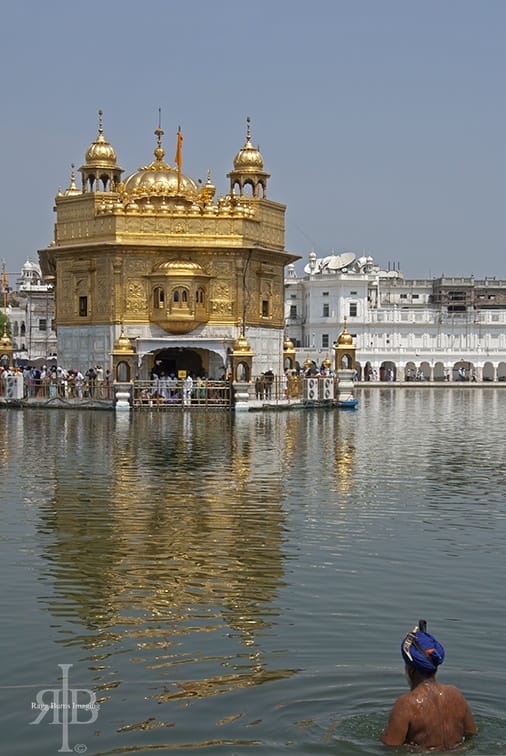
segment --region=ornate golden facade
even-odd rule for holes
[[[54,277],[59,361],[69,367],[87,368],[88,364],[112,365],[112,353],[123,328],[135,351],[139,378],[147,377],[156,359],[161,359],[169,370],[185,369],[205,373],[228,370],[234,341],[245,333],[253,351],[255,373],[270,367],[281,371],[284,333],[284,266],[298,259],[284,250],[285,206],[266,198],[269,174],[264,171],[262,154],[251,143],[249,118],[245,144],[235,156],[228,194],[217,198],[210,174],[202,185],[181,172],[182,134],[177,132],[176,166],[166,163],[160,125],[155,131],[154,161],[123,179],[114,148],[104,137],[101,111],[97,137],[88,149],[80,171],[82,188],[77,186],[73,167],[69,188],[55,198],[56,223],[53,243],[38,253],[45,276]]]

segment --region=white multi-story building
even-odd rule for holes
[[[56,334],[54,326],[54,297],[53,286],[43,280],[39,265],[27,260],[23,266],[16,282],[16,292],[9,297],[9,302],[6,313],[11,325],[11,334],[15,360],[35,360],[39,358],[44,359],[56,353]]]
[[[363,380],[453,380],[506,381],[506,282],[490,278],[479,280],[473,278],[443,277],[431,279],[405,279],[397,266],[383,271],[371,257],[358,257],[352,253],[334,254],[320,259],[311,251],[303,276],[298,276],[293,265],[288,266],[285,282],[285,311],[286,333],[296,347],[297,362],[301,368],[309,358],[318,368],[326,358],[333,362],[333,345],[346,322],[347,330],[353,335],[356,348],[358,379]]]

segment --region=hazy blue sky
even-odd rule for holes
[[[506,167],[506,0],[466,0],[213,0],[132,2],[128,0],[20,0],[2,5],[0,32],[1,130],[1,256],[13,272],[52,240],[53,200],[59,186],[68,187],[72,161],[79,167],[97,132],[97,110],[104,110],[104,134],[115,148],[126,175],[152,160],[154,132],[161,107],[167,160],[172,161],[178,124],[184,133],[183,171],[194,178],[206,178],[209,167],[220,195],[229,190],[226,175],[245,138],[245,118],[251,116],[253,141],[260,146],[269,173],[268,197],[287,205],[286,248],[306,258],[312,246],[319,256],[346,251],[370,254],[383,266],[398,262],[406,277],[429,277],[444,274],[506,277],[505,235]]]

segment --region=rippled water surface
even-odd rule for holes
[[[321,410],[241,414],[192,412],[117,414],[106,412],[48,410],[2,411],[0,501],[3,672],[0,687],[3,754],[10,756],[44,756],[64,752],[99,754],[203,753],[230,754],[382,754],[387,750],[378,742],[393,700],[406,689],[399,649],[402,636],[422,616],[447,649],[447,659],[438,677],[461,687],[473,709],[481,733],[460,752],[506,755],[506,724],[503,675],[506,513],[504,425],[506,389],[363,389],[358,411]],[[39,720],[38,700],[61,702],[65,684],[73,702],[97,701],[99,708],[69,714],[67,728],[57,707]]]

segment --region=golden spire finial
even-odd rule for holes
[[[164,132],[161,126],[161,108],[159,108],[159,112],[158,127],[156,128],[154,133],[157,138],[157,145],[154,151],[155,158],[160,161],[164,158],[165,152],[163,148],[161,139],[164,134]]]
[[[247,124],[247,133],[246,137],[247,141],[250,141],[251,137],[251,131],[250,127],[251,123],[251,118],[248,116],[246,120]]]
[[[65,195],[81,194],[76,184],[75,164],[71,162],[71,174],[70,183],[68,187],[65,192]]]
[[[99,120],[98,133],[100,137],[101,136],[103,135],[103,112],[100,108],[98,112]]]

